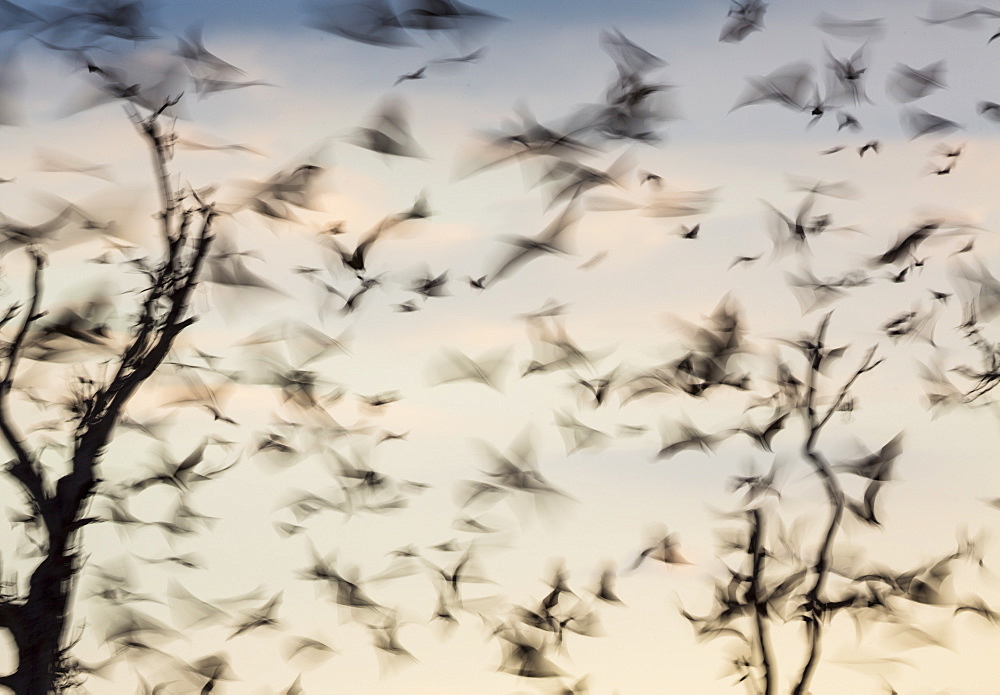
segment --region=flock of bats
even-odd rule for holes
[[[121,420],[120,431],[138,433],[156,443],[126,479],[104,481],[86,523],[101,521],[125,532],[156,530],[172,543],[209,533],[218,520],[195,509],[194,493],[254,457],[280,472],[311,458],[326,471],[309,490],[288,491],[273,525],[279,537],[306,537],[318,515],[388,514],[407,508],[429,485],[380,471],[373,456],[407,437],[377,424],[402,393],[355,394],[329,380],[325,360],[348,350],[344,339],[292,318],[272,322],[234,346],[238,360],[192,348],[177,349],[153,381],[170,395],[157,418]],[[656,218],[698,218],[673,233],[697,244],[714,202],[714,191],[677,191],[626,153],[602,169],[594,162],[616,148],[657,145],[672,117],[671,87],[654,76],[667,63],[614,28],[599,36],[615,70],[599,101],[576,108],[559,122],[543,124],[523,105],[506,125],[488,134],[463,176],[514,165],[536,167],[547,220],[536,234],[509,235],[480,272],[436,270],[401,279],[380,262],[381,251],[405,228],[433,223],[433,196],[421,192],[409,208],[388,214],[359,235],[345,221],[326,224],[315,233],[316,263],[291,269],[314,291],[316,316],[322,326],[366,310],[391,282],[407,294],[393,309],[413,314],[455,292],[499,292],[530,263],[573,258],[567,235],[590,210],[627,211]],[[474,618],[499,650],[499,670],[529,679],[548,694],[583,695],[589,678],[562,667],[569,635],[599,636],[601,612],[622,607],[615,564],[601,566],[592,580],[573,584],[564,565],[555,564],[541,595],[518,605],[496,592],[482,565],[497,529],[486,516],[504,502],[545,508],[573,498],[543,474],[529,433],[502,451],[484,443],[478,472],[454,486],[454,538],[430,547],[405,546],[389,554],[383,570],[364,577],[358,567],[315,548],[297,575],[369,634],[373,649],[391,663],[416,661],[399,632],[409,619],[379,593],[386,583],[424,581],[434,591],[434,609],[427,619],[446,628]],[[747,410],[732,426],[709,432],[680,417],[663,426],[657,460],[692,451],[708,453],[739,437],[769,457],[822,383],[834,383],[851,347],[825,344],[820,333],[778,342],[795,356],[788,362],[755,355],[740,304],[727,296],[703,323],[679,326],[683,355],[648,368],[608,363],[606,354],[583,348],[567,333],[565,307],[552,302],[525,318],[532,359],[516,368],[509,349],[474,357],[449,349],[430,370],[434,385],[471,382],[500,392],[509,378],[548,379],[576,397],[575,405],[552,415],[569,455],[647,433],[649,426],[621,422],[613,432],[587,424],[587,413],[661,395],[704,399],[723,389],[746,394]],[[982,229],[944,217],[923,219],[888,242],[886,250],[835,276],[817,277],[810,264],[810,245],[820,236],[861,233],[822,211],[826,199],[853,197],[852,184],[798,180],[799,203],[787,211],[768,204],[771,250],[732,258],[729,269],[764,263],[797,263],[784,277],[807,316],[870,284],[912,282],[927,264],[954,257],[956,288],[928,288],[913,308],[885,319],[880,331],[890,341],[912,339],[934,347],[939,310],[963,293],[965,318],[957,330],[984,359],[981,367],[962,366],[954,377],[932,362],[922,370],[932,406],[958,405],[988,394],[1000,379],[1000,362],[984,328],[1000,311],[1000,283],[973,252]],[[333,645],[295,633],[282,614],[283,591],[200,599],[174,578],[166,595],[145,594],[136,582],[135,563],[173,565],[178,573],[204,569],[208,561],[193,553],[154,556],[138,550],[118,567],[87,566],[80,601],[102,606],[103,623],[87,627],[107,643],[107,658],[76,667],[90,678],[120,678],[122,663],[132,664],[141,694],[245,692],[226,649],[248,635],[279,631],[281,656],[303,672],[337,656]],[[150,9],[140,0],[88,0],[63,7],[0,4],[0,33],[11,42],[0,66],[0,125],[17,123],[19,74],[13,58],[29,40],[62,55],[84,77],[88,90],[70,102],[64,115],[116,102],[168,116],[192,95],[204,99],[234,89],[271,87],[209,51],[198,26],[188,30],[153,73],[138,71],[115,48],[158,40]],[[308,28],[385,49],[419,45],[425,36],[448,37],[456,54],[429,60],[386,82],[392,88],[367,121],[343,139],[384,159],[431,157],[414,135],[400,91],[453,70],[472,70],[489,56],[483,37],[508,23],[499,15],[453,0],[312,1],[301,10]],[[820,32],[859,45],[846,56],[827,48],[823,64],[796,61],[748,79],[732,108],[784,108],[800,115],[804,129],[835,118],[837,135],[856,140],[818,152],[816,157],[877,157],[884,144],[861,136],[869,94],[872,54],[889,28],[884,20],[848,20],[823,13],[815,23]],[[26,248],[60,251],[102,237],[108,248],[91,261],[131,272],[140,290],[158,262],[105,211],[49,197],[50,219],[30,225],[0,214],[0,251],[9,255]],[[120,299],[102,289],[79,301],[48,307],[24,340],[24,360],[51,365],[113,363],[121,353],[124,319]],[[871,566],[835,570],[852,586],[827,608],[876,611],[887,621],[899,596],[923,605],[944,605],[951,565],[972,558],[985,570],[980,549],[970,541],[945,558],[904,573]],[[325,167],[309,160],[261,180],[229,182],[216,210],[231,219],[295,226],[318,211]],[[799,583],[816,570],[790,533],[779,537],[793,568],[762,597],[764,576],[736,569],[716,593],[716,611],[700,617],[684,611],[699,636],[747,636],[732,623],[754,611],[749,590],[776,615],[794,616]],[[54,459],[65,452],[91,377],[78,375],[66,394],[52,400],[42,378],[15,383],[29,438]],[[263,256],[240,245],[235,234],[219,233],[201,280],[217,303],[285,293],[266,275]],[[896,65],[887,75],[886,95],[899,105],[900,125],[910,139],[955,132],[961,125],[916,104],[946,87],[944,59],[925,66]],[[831,465],[830,474],[863,480],[861,495],[844,504],[858,523],[881,526],[879,496],[905,448],[901,434],[877,449]],[[229,409],[234,390],[274,389],[288,417],[251,436],[248,453],[240,449],[241,424]],[[780,498],[778,465],[768,473],[732,477],[733,491],[743,491],[749,535],[730,547],[753,555],[763,500]],[[767,2],[733,0],[718,40],[737,44],[764,30]],[[688,565],[676,536],[662,528],[635,551],[623,574],[650,563]],[[108,166],[40,147],[36,169],[112,180]],[[207,433],[183,458],[171,455],[170,428],[181,409],[204,414]],[[8,507],[25,558],[39,555],[47,540],[28,502]],[[215,653],[188,661],[171,654],[171,645],[190,631],[215,629],[224,637]],[[129,505],[149,489],[168,489],[175,498],[169,518],[150,520]],[[260,154],[251,145],[206,142],[165,131],[165,148]],[[946,177],[960,168],[964,147],[940,144],[926,173]],[[998,10],[978,9],[926,17],[927,23],[947,25],[1000,19]],[[996,624],[999,615],[980,598],[953,599],[955,613],[972,612]],[[850,388],[827,401],[828,416],[854,410]],[[333,413],[351,400],[362,415],[356,425],[343,427]],[[975,106],[983,119],[1000,123],[1000,104],[983,100]],[[280,690],[281,695],[306,693],[306,673]],[[755,661],[742,655],[733,664],[748,682]],[[212,202],[219,188],[184,191],[189,198]],[[859,368],[856,378],[879,365],[873,357]],[[17,314],[14,306],[0,321],[0,330]],[[578,267],[585,269],[604,260],[598,255]]]

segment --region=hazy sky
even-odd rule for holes
[[[921,370],[948,370],[975,358],[959,331],[970,269],[997,267],[999,124],[977,112],[977,103],[1000,99],[995,18],[951,25],[920,20],[961,14],[973,6],[911,2],[772,2],[758,31],[735,43],[718,41],[730,3],[659,0],[479,2],[475,6],[503,17],[470,32],[409,32],[414,45],[398,48],[366,44],[307,25],[311,9],[335,4],[264,1],[178,0],[148,7],[154,40],[103,39],[83,52],[93,64],[117,68],[143,89],[162,80],[163,97],[180,95],[173,176],[219,203],[221,242],[270,288],[202,283],[194,303],[201,320],[183,336],[174,361],[206,366],[193,348],[221,357],[205,382],[218,385],[228,424],[176,403],[189,372],[169,366],[139,394],[129,414],[140,421],[171,413],[165,442],[123,429],[100,472],[111,490],[156,471],[158,450],[178,461],[212,434],[229,443],[209,445],[199,470],[236,466],[183,496],[160,484],[133,495],[126,507],[144,523],[89,527],[84,540],[93,566],[130,577],[131,589],[154,599],[129,605],[182,632],[155,642],[167,655],[132,653],[87,681],[94,695],[135,693],[139,678],[179,695],[201,687],[175,663],[225,653],[233,673],[214,693],[285,693],[297,676],[307,693],[557,693],[586,676],[593,695],[747,692],[728,670],[726,640],[699,643],[679,610],[708,611],[713,579],[726,576],[714,532],[735,524],[721,515],[740,506],[728,478],[780,462],[783,496],[770,502],[772,514],[804,530],[803,552],[815,552],[826,511],[821,485],[799,453],[806,432],[795,417],[774,440],[774,454],[755,449],[745,436],[657,461],[679,422],[720,433],[743,425],[748,401],[773,389],[769,355],[800,365],[787,346],[833,310],[829,344],[847,347],[822,388],[835,389],[875,344],[885,361],[853,388],[855,411],[832,419],[820,446],[834,460],[877,449],[905,430],[902,456],[879,501],[881,529],[846,519],[837,558],[909,568],[953,551],[957,535],[994,532],[998,512],[981,502],[1000,491],[995,456],[1000,439],[992,407],[928,412]],[[4,62],[0,177],[0,212],[27,223],[41,222],[68,199],[134,246],[126,256],[152,252],[156,201],[147,153],[119,104],[106,98],[78,55],[22,39]],[[887,692],[885,678],[903,693],[979,693],[996,669],[986,655],[1000,643],[980,617],[920,606],[921,633],[834,619],[812,693]],[[647,142],[592,136],[566,159],[609,174],[606,184],[559,197],[567,175],[554,156],[500,158],[494,141],[536,121],[563,132],[597,109],[619,73],[600,37],[613,29],[664,62],[643,75],[656,89]],[[749,392],[721,388],[700,399],[677,393],[628,398],[638,376],[683,357],[693,330],[729,295],[747,323]],[[501,642],[490,634],[515,606],[537,606],[560,561],[579,600],[599,616],[601,636],[570,635],[550,656],[566,676],[532,680],[501,672]],[[49,311],[111,297],[113,324],[125,326],[139,278],[122,263],[92,263],[110,244],[87,230],[54,243],[47,285]],[[493,505],[460,506],[467,481],[487,481],[491,450],[508,452],[531,440],[538,469],[559,493],[510,495]],[[398,481],[400,508],[296,514],[288,505],[308,492],[333,501],[345,496],[337,456],[366,464]],[[371,247],[367,271],[381,280],[348,313],[322,282],[348,296],[359,284],[319,231],[341,222],[345,250],[423,196],[431,214],[394,225]],[[80,658],[97,665],[114,653],[103,639],[123,609],[92,593],[102,580],[88,568],[77,596]],[[199,25],[207,49],[262,84],[199,95],[176,40]],[[251,209],[255,189],[305,163],[322,167],[306,206],[288,206],[296,221],[267,218]],[[806,64],[826,108],[814,118],[809,87],[797,109],[772,101],[735,108],[777,71]],[[314,552],[357,581],[385,610],[354,615],[301,575],[315,562]],[[427,563],[450,569],[471,546],[469,573],[487,580],[462,587],[467,604],[452,628],[433,622],[439,576]],[[536,237],[570,205],[578,218],[560,240],[564,253],[544,255],[494,280],[516,237]],[[809,220],[829,214],[831,231],[812,236],[807,250],[781,252],[779,211],[792,218],[818,182],[840,185],[835,195],[814,194]],[[404,116],[418,156],[391,156],[358,146],[359,128],[375,128],[387,104]],[[278,364],[311,372],[320,394],[343,393],[319,411],[283,401],[272,381]],[[308,362],[298,344],[254,340],[285,320],[342,340],[345,349]],[[260,599],[232,609],[234,616],[192,629],[176,595],[177,585],[210,603],[260,588]],[[26,364],[18,386],[52,392],[108,356],[97,351],[60,365]],[[944,221],[911,261],[887,266],[871,264],[907,231],[931,218]],[[550,338],[562,331],[589,356],[573,368],[523,376],[532,361],[552,357]],[[818,305],[788,285],[810,274],[831,284],[852,271],[872,280]],[[230,638],[239,612],[279,593],[279,625]],[[689,564],[646,563],[628,572],[649,537],[672,532]],[[468,381],[440,384],[454,373],[454,351],[498,364],[495,387]],[[800,668],[798,622],[775,633],[782,693]],[[904,66],[922,70],[942,60],[935,88],[906,104],[894,90]],[[154,522],[170,518],[181,501],[218,520],[195,534],[173,537]],[[828,65],[856,54],[863,93],[836,98]],[[425,555],[414,576],[370,581],[391,566],[390,552],[409,544]],[[882,19],[880,32],[846,37],[817,27],[823,14],[849,20]],[[1000,601],[994,575],[972,571],[949,589]],[[921,338],[886,336],[885,323],[909,310],[933,328]],[[376,626],[392,613],[410,658],[378,649]],[[608,565],[616,568],[622,605],[602,605],[589,594]],[[4,260],[7,297],[22,297],[23,261],[15,250]],[[284,658],[295,635],[321,640],[336,651]],[[579,382],[610,374],[616,387],[599,408]],[[955,124],[916,138],[910,122],[917,109]],[[560,423],[572,418],[602,433],[580,451]],[[21,399],[15,414],[25,428],[60,415]],[[447,272],[446,296],[419,298],[413,282]],[[548,302],[567,305],[559,318],[524,320]],[[296,450],[290,455],[257,451],[274,434]],[[463,514],[496,531],[476,534],[453,525]],[[401,400],[371,408],[360,397],[396,391]],[[148,560],[190,554],[198,569]],[[435,64],[483,48],[477,61]],[[190,149],[183,143],[244,146],[233,150]],[[8,532],[3,557],[27,542]],[[837,127],[845,113],[857,119],[859,129]],[[56,469],[61,453],[51,446],[44,459]],[[999,563],[995,545],[987,546],[986,567]],[[454,538],[458,552],[428,549]],[[423,78],[396,81],[425,65]]]

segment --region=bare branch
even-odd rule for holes
[[[765,552],[763,541],[764,533],[762,512],[758,506],[750,510],[752,525],[750,540],[747,549],[752,561],[747,600],[753,605],[756,647],[759,652],[762,675],[764,684],[763,691],[764,695],[773,695],[775,684],[774,662],[771,656],[771,647],[767,624],[767,596],[761,585],[763,579]]]
[[[125,102],[124,107],[129,117],[143,136],[150,142],[155,170],[158,182],[162,208],[160,216],[164,239],[168,242],[172,239],[172,230],[174,217],[177,210],[178,201],[175,197],[169,179],[169,172],[167,166],[169,148],[157,120],[167,108],[176,104],[180,97],[176,99],[165,101],[159,110],[144,118],[139,113],[136,107],[130,102]]]
[[[183,277],[176,280],[177,285],[168,297],[171,305],[168,313],[159,329],[158,338],[147,352],[137,357],[126,373],[124,363],[115,378],[106,390],[110,397],[105,417],[116,418],[118,413],[137,387],[155,371],[165,357],[177,335],[185,328],[194,323],[196,319],[192,317],[181,320],[187,309],[190,295],[196,285],[200,272],[213,238],[212,225],[215,215],[213,210],[209,209],[203,212],[204,216],[202,226],[197,240],[193,256]]]
[[[806,401],[805,406],[808,424],[811,430],[810,437],[815,436],[811,433],[815,428],[816,417],[815,408],[816,379],[822,365],[822,356],[820,348],[823,344],[828,326],[832,317],[832,311],[824,316],[818,327],[809,350],[810,366],[806,382]]]
[[[824,427],[833,415],[837,412],[847,396],[851,388],[859,377],[863,374],[877,367],[883,360],[873,361],[877,350],[877,346],[873,346],[867,354],[861,365],[840,389],[834,402],[830,407],[825,414],[815,426],[816,430]]]
[[[30,300],[22,322],[14,339],[8,349],[7,364],[3,379],[0,383],[0,433],[5,441],[15,454],[16,460],[9,473],[23,485],[34,502],[40,505],[46,500],[41,475],[35,467],[35,457],[26,449],[22,435],[17,431],[8,413],[9,397],[18,361],[30,326],[39,318],[38,309],[41,300],[43,271],[45,264],[45,257],[35,247],[28,247],[33,263],[32,283]]]
[[[793,690],[793,695],[805,695],[818,663],[822,644],[824,609],[822,593],[831,566],[833,546],[845,510],[846,500],[842,487],[826,459],[816,448],[817,441],[822,430],[845,400],[852,386],[861,375],[875,368],[882,360],[875,360],[877,346],[871,348],[859,367],[841,387],[833,403],[822,416],[818,416],[815,403],[816,391],[815,386],[822,364],[823,341],[832,313],[824,318],[817,331],[811,350],[811,361],[807,380],[806,408],[809,431],[802,449],[803,456],[809,461],[824,483],[831,508],[830,518],[812,570],[814,577],[812,585],[806,593],[803,605],[809,648],[808,656],[800,676]]]
[[[823,611],[820,597],[831,566],[833,544],[845,510],[845,497],[841,486],[829,464],[821,454],[813,448],[815,441],[813,434],[819,431],[815,429],[811,433],[803,452],[821,477],[827,490],[832,508],[831,516],[813,568],[814,580],[806,594],[803,606],[806,612],[803,616],[806,625],[809,647],[809,654],[798,681],[792,691],[793,695],[803,695],[808,692],[808,687],[818,663],[821,650],[823,627]]]
[[[89,417],[81,421],[71,473],[59,481],[58,494],[68,524],[74,518],[75,511],[90,492],[93,481],[93,468],[109,439],[123,409],[138,387],[151,376],[164,360],[177,336],[196,321],[195,317],[183,318],[213,238],[212,225],[215,215],[214,210],[207,208],[202,211],[204,217],[192,256],[183,275],[175,281],[175,285],[166,297],[171,304],[168,314],[155,329],[157,336],[149,349],[136,355],[131,364],[122,363],[112,381],[97,394]]]
[[[130,344],[123,354],[118,370],[107,386],[95,395],[90,411],[80,422],[77,433],[81,436],[98,426],[99,422],[109,418],[113,422],[136,388],[158,367],[177,334],[193,321],[181,321],[212,240],[212,223],[216,214],[211,206],[203,206],[197,211],[202,217],[202,224],[189,259],[183,259],[191,221],[196,211],[186,210],[176,234],[172,233],[170,220],[176,208],[176,197],[170,188],[167,170],[167,151],[156,121],[160,111],[145,119],[140,117],[134,106],[129,105],[131,118],[150,143],[165,206],[163,231],[167,245],[166,258],[160,267],[137,320],[137,330]],[[159,309],[161,299],[170,304],[164,317]],[[92,442],[98,449],[104,446],[96,440]]]

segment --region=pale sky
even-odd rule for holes
[[[735,435],[708,453],[693,450],[656,460],[680,422],[718,433],[742,426],[749,401],[772,390],[771,354],[803,367],[787,346],[833,310],[828,343],[847,347],[823,386],[830,395],[875,344],[884,363],[857,381],[854,412],[831,419],[819,446],[834,462],[876,450],[904,431],[902,454],[878,499],[879,529],[848,517],[840,531],[834,566],[874,563],[902,571],[954,552],[957,536],[985,534],[985,569],[970,567],[948,585],[953,603],[913,608],[913,622],[854,625],[846,615],[834,618],[811,691],[816,695],[847,692],[982,693],[1000,640],[986,619],[953,609],[974,592],[998,606],[997,510],[982,502],[1000,494],[994,457],[1000,438],[993,406],[928,412],[922,370],[933,364],[943,372],[976,359],[961,333],[964,268],[998,270],[996,182],[1000,176],[1000,124],[977,113],[978,102],[1000,100],[999,42],[987,43],[1000,21],[987,17],[977,26],[929,24],[919,18],[956,16],[974,6],[917,2],[772,2],[760,30],[733,44],[718,41],[729,3],[652,0],[469,3],[504,18],[460,38],[410,31],[415,46],[372,46],[306,25],[307,6],[275,0],[178,0],[149,7],[155,40],[102,39],[87,59],[122,70],[142,88],[167,72],[176,75],[166,94],[184,93],[175,127],[181,139],[254,151],[177,149],[170,168],[180,185],[207,186],[223,211],[219,234],[272,290],[203,282],[193,305],[201,320],[182,336],[176,360],[204,366],[194,348],[219,356],[220,406],[236,425],[216,421],[204,410],[171,404],[185,388],[178,369],[166,368],[137,395],[129,414],[141,422],[170,413],[163,444],[123,429],[100,471],[110,491],[157,471],[158,450],[178,461],[211,435],[231,443],[209,446],[198,472],[236,465],[185,494],[153,484],[130,498],[126,508],[145,524],[94,524],[83,535],[90,561],[82,576],[73,617],[79,659],[99,665],[115,652],[103,639],[124,609],[94,594],[101,566],[153,600],[128,605],[180,633],[149,639],[163,654],[131,652],[86,681],[86,693],[132,695],[143,681],[169,695],[198,692],[204,682],[177,664],[225,654],[233,673],[213,693],[285,694],[298,676],[304,692],[426,695],[560,693],[584,677],[592,695],[748,692],[726,668],[734,640],[699,641],[679,610],[709,611],[714,581],[727,577],[715,537],[741,502],[728,479],[780,463],[781,497],[768,500],[769,518],[802,528],[801,551],[812,557],[828,513],[820,483],[800,454],[805,426],[793,415],[768,454]],[[72,201],[142,252],[154,250],[156,200],[148,153],[117,102],[93,104],[98,84],[74,58],[23,38],[3,72],[4,99],[19,121],[0,130],[0,212],[24,223],[40,223],[64,200]],[[664,62],[644,78],[664,87],[654,96],[658,141],[593,140],[573,161],[614,175],[572,201],[580,217],[562,237],[566,252],[537,258],[493,281],[516,236],[535,237],[563,211],[555,156],[521,157],[469,174],[488,160],[488,137],[517,132],[525,112],[556,131],[587,104],[599,104],[618,73],[600,38],[613,29]],[[729,294],[746,320],[750,390],[712,389],[704,399],[673,392],[628,400],[636,376],[680,359],[690,347],[689,335]],[[527,679],[501,671],[503,642],[491,633],[520,606],[535,609],[557,564],[564,563],[569,586],[601,622],[594,636],[571,634],[548,654],[563,676]],[[45,306],[51,311],[113,296],[113,326],[125,327],[139,278],[120,264],[92,264],[110,245],[94,232],[75,230],[52,247]],[[828,64],[861,50],[865,99],[833,101],[819,119],[771,101],[733,110],[751,83],[799,60],[810,65],[819,91],[829,95]],[[289,505],[307,492],[335,502],[345,495],[335,473],[337,454],[395,478],[407,503],[386,511],[327,509],[300,519]],[[341,221],[348,251],[385,217],[406,211],[424,195],[431,215],[401,222],[371,246],[367,271],[381,279],[350,314],[302,268],[347,295],[359,284],[318,233]],[[507,453],[528,437],[535,464],[559,494],[516,493],[491,505],[459,506],[469,481],[487,481],[491,448]],[[178,36],[197,24],[209,51],[264,84],[199,96],[176,50]],[[291,206],[297,222],[266,219],[247,207],[254,184],[304,164],[322,167],[306,208]],[[810,237],[808,251],[777,252],[773,234],[786,234],[771,206],[794,219],[806,187],[845,182],[849,196],[816,195],[810,216],[831,215],[833,230]],[[386,103],[398,103],[422,157],[384,156],[353,142]],[[306,363],[293,346],[240,344],[281,321],[298,322],[343,341],[345,349]],[[302,573],[314,564],[313,548],[384,608],[351,613]],[[322,412],[283,403],[268,364],[312,370],[320,395],[343,390]],[[438,566],[450,571],[470,546],[469,574],[488,580],[463,586],[457,626],[434,622]],[[522,377],[539,352],[539,325],[564,333],[589,356],[589,364]],[[25,363],[17,385],[57,397],[63,384],[108,356],[95,350],[68,364]],[[906,265],[871,266],[905,232],[930,218],[946,220],[901,283],[889,280]],[[861,270],[873,280],[819,307],[801,303],[787,282],[808,272],[826,283]],[[901,65],[922,69],[943,60],[942,88],[904,105],[885,86]],[[191,628],[172,586],[212,603],[260,589],[228,617]],[[801,626],[793,621],[773,627],[781,693],[801,669]],[[232,637],[241,611],[280,593],[279,626]],[[497,364],[496,385],[447,380],[454,351]],[[627,571],[649,539],[672,532],[688,564],[647,563]],[[881,36],[843,38],[816,27],[822,13],[852,20],[883,19]],[[182,501],[218,521],[174,539],[162,526]],[[886,336],[884,324],[908,310],[928,319],[934,341]],[[955,130],[913,138],[900,119],[916,108],[957,123]],[[369,581],[390,567],[390,552],[409,544],[424,555],[414,576]],[[17,301],[26,281],[20,250],[3,259],[4,299]],[[575,451],[557,422],[570,417],[601,432],[594,446]],[[24,431],[62,414],[18,399],[13,413]],[[378,649],[376,624],[396,614],[403,656]],[[589,593],[610,563],[623,605],[602,604]],[[447,272],[446,296],[423,299],[410,290],[415,279]],[[611,373],[615,387],[599,408],[577,382]],[[297,636],[321,640],[335,651],[284,656]],[[1,538],[4,559],[31,547],[15,527]],[[257,453],[263,437],[280,434],[298,454]],[[529,324],[523,317],[548,303],[567,305],[563,316]],[[373,409],[359,397],[397,391],[401,400]],[[466,513],[494,532],[474,533],[452,525]],[[107,164],[89,174],[46,170],[52,158],[71,168]],[[197,569],[148,560],[190,555]],[[481,49],[480,61],[431,64]],[[858,118],[861,130],[836,129],[844,112]],[[662,210],[693,201],[693,214],[668,216]],[[859,480],[844,475],[848,495],[861,497]],[[44,460],[58,471],[60,451],[50,447]],[[17,508],[19,495],[7,484],[2,493]],[[425,65],[424,77],[393,83]],[[109,503],[98,497],[93,512],[108,514]],[[459,551],[430,549],[452,539]],[[551,637],[522,626],[538,643]],[[386,431],[407,436],[377,443]],[[334,423],[357,432],[338,437]]]

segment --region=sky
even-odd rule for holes
[[[821,483],[801,452],[808,431],[794,412],[767,452],[732,430],[768,419],[753,400],[773,392],[778,360],[805,374],[794,344],[831,313],[827,344],[845,348],[818,382],[826,404],[873,347],[883,361],[850,389],[853,409],[833,416],[818,444],[832,462],[848,462],[902,435],[902,452],[877,501],[878,527],[847,515],[837,534],[835,573],[888,565],[901,572],[949,555],[965,537],[982,538],[983,563],[967,562],[942,588],[940,606],[901,601],[898,620],[832,619],[811,693],[980,693],[994,670],[987,655],[1000,646],[994,625],[960,605],[1000,603],[997,575],[997,419],[990,399],[929,409],[928,373],[971,388],[955,370],[979,357],[959,328],[987,273],[997,274],[999,123],[978,105],[1000,99],[995,17],[932,24],[975,8],[961,3],[774,1],[741,41],[719,41],[732,3],[654,0],[469,3],[496,17],[439,32],[408,30],[402,48],[351,40],[347,16],[372,4],[179,1],[143,4],[148,32],[138,41],[52,28],[12,29],[0,73],[0,214],[38,225],[70,203],[107,229],[87,229],[76,217],[49,242],[44,308],[91,317],[99,306],[111,336],[52,360],[26,359],[15,380],[14,416],[54,476],[65,462],[66,416],[57,399],[79,375],[101,378],[132,315],[141,281],[128,260],[157,254],[156,191],[146,146],[88,61],[151,99],[182,98],[168,113],[178,138],[170,165],[173,186],[200,190],[220,211],[215,252],[214,257],[192,303],[199,320],[129,406],[129,418],[155,426],[153,436],[122,426],[99,471],[104,485],[90,512],[110,519],[116,491],[136,522],[90,525],[72,619],[78,659],[96,668],[81,693],[197,693],[208,677],[191,666],[212,655],[230,664],[212,692],[231,693],[395,693],[436,694],[746,692],[753,685],[732,672],[736,639],[700,640],[684,615],[711,611],[714,583],[728,577],[718,534],[738,530],[746,502],[731,477],[776,468],[778,493],[763,499],[776,567],[791,559],[777,539],[782,525],[798,532],[794,546],[807,558],[815,554],[829,510]],[[678,391],[640,395],[645,375],[677,365],[721,306],[738,311],[746,336],[731,376],[746,376],[745,389],[718,386],[697,397]],[[611,137],[588,124],[628,62],[622,52],[647,65],[632,77],[654,86],[636,137]],[[553,634],[518,622],[518,607],[537,609],[560,566],[571,590],[558,606],[594,622],[555,646]],[[466,501],[504,456],[544,477],[546,488]],[[787,692],[802,664],[802,621],[774,615],[778,692]],[[268,187],[305,164],[317,173],[296,201],[268,217],[254,207]],[[208,442],[196,472],[227,471],[183,489],[140,481]],[[516,634],[545,652],[558,676],[530,678],[512,674],[504,655]],[[378,608],[347,608],[326,583],[305,577],[319,559],[359,585]],[[25,526],[13,521],[0,538],[5,570],[25,582],[32,562]],[[23,248],[5,243],[2,280],[5,304],[23,300],[27,279]],[[108,637],[134,611],[165,627],[142,636],[154,648],[125,650]],[[504,270],[518,245],[564,222],[558,249]],[[658,456],[686,425],[729,436],[711,448]],[[566,136],[550,152],[528,155],[510,143],[534,122]],[[347,307],[361,280],[340,258],[380,227],[362,274],[379,282]],[[432,619],[456,565],[468,574],[452,622]],[[939,222],[933,235],[890,264],[875,260],[928,219]],[[809,224],[829,215],[828,229],[796,245],[780,219],[801,213]],[[279,373],[307,372],[320,399],[282,397]],[[243,615],[277,596],[276,625],[235,634]],[[180,535],[163,524],[186,505],[213,518]],[[391,479],[378,493],[357,492],[351,467],[368,467]],[[177,55],[198,30],[208,52],[242,72]],[[793,99],[750,101],[792,72],[802,79]],[[919,96],[899,97],[906,67],[927,72],[942,62]],[[675,542],[684,562],[636,561],[665,536]],[[823,30],[823,18],[881,21],[865,35]],[[853,63],[860,92],[839,94],[830,64]],[[393,154],[374,150],[366,134],[382,127],[405,144]],[[183,401],[210,387],[227,422]],[[621,602],[600,601],[593,593],[609,567]],[[207,93],[192,77],[213,75],[246,85]],[[911,119],[921,112],[949,121],[933,132],[917,134]],[[922,329],[894,337],[888,323],[909,312]],[[583,357],[533,374],[531,365],[566,358],[561,337]],[[983,337],[996,341],[995,312],[979,299]],[[446,273],[441,296],[420,296],[413,286]],[[603,174],[600,185],[569,187],[582,168]],[[22,496],[8,480],[0,493],[14,517]],[[488,383],[462,377],[470,358],[492,375]],[[109,578],[147,600],[108,598]],[[834,286],[827,297],[798,286],[811,277]],[[863,480],[841,474],[851,499],[863,497]],[[225,611],[196,615],[188,593]],[[603,377],[612,382],[602,403],[587,388]],[[403,651],[384,648],[391,620]],[[245,283],[222,280],[233,266],[243,269]],[[397,221],[420,200],[426,214]],[[529,318],[545,307],[564,307],[555,316]],[[326,644],[294,651],[302,637]],[[339,342],[320,352],[317,334]],[[290,450],[261,449],[270,437]],[[408,546],[420,557],[392,559]],[[15,663],[0,647],[0,669]]]

